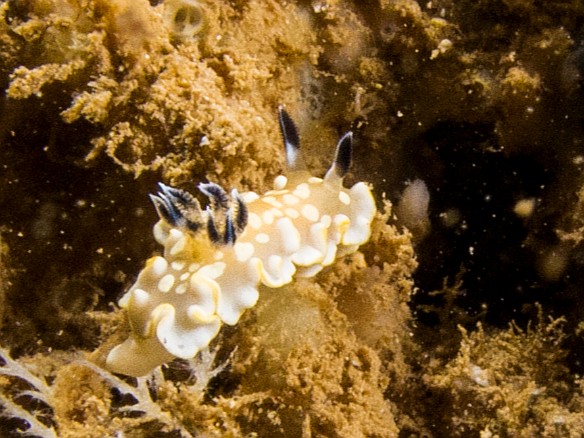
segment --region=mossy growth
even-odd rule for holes
[[[51,406],[40,404],[48,426],[63,436],[78,436],[91,423],[99,436],[178,436],[186,433],[213,436],[273,435],[316,436],[406,435],[447,436],[580,436],[583,384],[579,379],[583,342],[561,335],[562,322],[540,320],[529,328],[501,330],[513,318],[526,320],[522,310],[539,300],[547,313],[566,316],[566,333],[582,325],[583,158],[581,36],[584,8],[581,0],[537,2],[526,0],[383,0],[378,2],[347,0],[296,1],[276,0],[26,0],[0,4],[0,85],[6,94],[1,103],[1,237],[10,249],[1,262],[1,344],[53,389]],[[370,243],[311,282],[266,299],[237,326],[216,339],[217,361],[201,360],[212,379],[190,377],[189,365],[175,363],[150,383],[123,382],[77,361],[125,323],[114,305],[156,246],[150,237],[155,215],[146,198],[160,180],[189,189],[207,179],[236,189],[262,192],[284,163],[274,112],[283,103],[297,121],[311,172],[323,171],[338,133],[353,127],[357,146],[352,178],[372,182],[377,198],[397,199],[406,179],[422,178],[428,187],[431,233],[414,251],[409,236],[378,220]],[[3,376],[0,384],[9,398],[31,388],[17,378]],[[530,217],[517,218],[512,207],[521,199],[535,200]],[[540,255],[560,258],[552,276],[536,268]],[[171,5],[192,4],[191,16],[179,8],[165,23],[164,9]],[[1,420],[7,434],[27,425]],[[277,317],[292,302],[300,313]],[[107,342],[90,359],[107,353]],[[439,317],[427,325],[428,312]]]
[[[579,436],[584,425],[584,397],[582,381],[570,375],[565,364],[567,350],[563,347],[566,337],[563,328],[565,321],[561,319],[546,319],[540,310],[538,320],[524,330],[513,324],[506,330],[485,330],[481,324],[471,333],[461,327],[462,339],[460,349],[457,356],[443,365],[434,362],[426,372],[426,383],[441,406],[436,406],[436,423],[441,431],[451,436],[475,436],[486,437]]]

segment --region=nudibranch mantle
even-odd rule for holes
[[[360,182],[349,189],[342,187],[342,180],[351,165],[352,133],[345,134],[338,143],[334,162],[324,179],[311,176],[306,170],[301,158],[297,130],[290,116],[280,107],[279,120],[287,155],[288,177],[281,175],[274,180],[274,189],[260,196],[253,192],[239,194],[234,189],[229,196],[219,185],[212,183],[202,184],[198,187],[211,201],[204,212],[195,198],[188,192],[160,184],[161,192],[150,196],[160,217],[153,230],[156,241],[164,247],[163,255],[150,258],[133,285],[118,302],[127,312],[132,332],[129,338],[109,353],[105,364],[110,371],[133,376],[142,376],[158,366],[175,358],[191,359],[216,336],[222,324],[235,325],[245,310],[254,306],[259,296],[258,288],[261,283],[270,288],[279,288],[291,282],[294,276],[312,277],[340,256],[353,252],[370,238],[370,226],[376,210],[373,197],[367,184]]]

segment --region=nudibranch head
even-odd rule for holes
[[[253,192],[239,194],[235,189],[229,194],[219,185],[212,183],[199,184],[199,191],[210,199],[204,211],[195,197],[186,191],[161,184],[159,193],[150,196],[160,218],[153,230],[156,241],[164,247],[163,255],[149,259],[134,284],[118,302],[127,312],[131,328],[130,338],[110,351],[106,365],[111,371],[134,376],[139,376],[176,357],[187,359],[209,344],[217,334],[222,324],[235,325],[245,310],[254,306],[259,296],[258,288],[261,283],[270,288],[278,288],[290,283],[295,275],[307,277],[313,276],[340,256],[354,251],[370,238],[370,225],[376,210],[369,186],[361,181],[348,190],[341,185],[349,169],[352,155],[352,133],[347,133],[339,141],[333,163],[323,179],[311,176],[306,169],[300,153],[298,133],[293,121],[283,108],[279,108],[279,119],[288,165],[288,177],[281,175],[274,180],[274,189],[260,196]]]

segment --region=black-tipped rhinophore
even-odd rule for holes
[[[324,179],[328,181],[338,180],[341,181],[343,177],[347,174],[350,168],[352,160],[352,132],[350,131],[342,136],[337,145],[334,161],[332,165],[327,172]]]
[[[280,104],[278,108],[278,117],[281,133],[285,148],[288,167],[291,170],[304,168],[304,164],[300,155],[300,142],[297,128],[293,120]]]
[[[353,140],[352,133],[353,132],[349,131],[342,136],[337,145],[334,163],[335,170],[338,177],[343,178],[347,174],[350,168],[352,161],[352,146]]]

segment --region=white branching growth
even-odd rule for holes
[[[179,431],[182,437],[192,437],[191,433],[175,418],[171,416],[168,412],[163,411],[157,403],[152,399],[148,383],[150,376],[136,379],[136,386],[131,385],[107,371],[88,361],[79,361],[80,364],[90,369],[100,376],[107,384],[119,391],[122,396],[131,396],[136,402],[128,405],[119,407],[117,411],[127,413],[142,413],[144,417],[150,421],[154,420],[165,426],[168,431]],[[163,379],[161,374],[158,379]]]
[[[59,422],[52,412],[56,394],[51,386],[43,379],[36,376],[19,362],[11,358],[5,349],[0,348],[0,376],[10,380],[3,382],[0,392],[0,416],[10,418],[14,425],[14,432],[27,436],[46,438],[57,438]],[[197,432],[192,427],[188,428],[171,412],[164,410],[157,401],[155,388],[165,380],[160,366],[147,376],[135,379],[135,384],[126,382],[108,371],[86,360],[77,360],[75,364],[88,368],[100,378],[113,391],[119,394],[121,401],[111,408],[112,417],[128,417],[136,428],[140,424],[155,422],[161,425],[163,431],[172,432],[186,438],[197,436]],[[216,352],[205,349],[195,358],[185,362],[191,375],[189,379],[195,383],[183,382],[184,388],[191,393],[201,395],[197,399],[202,400],[204,392],[212,379],[226,368],[228,360],[214,368]]]
[[[34,375],[26,368],[11,358],[8,352],[4,349],[0,348],[0,360],[4,363],[0,370],[0,375],[19,380],[30,389],[15,390],[12,395],[8,395],[5,391],[0,392],[0,403],[3,407],[2,416],[21,420],[26,424],[25,429],[18,430],[22,435],[46,438],[56,438],[57,435],[53,427],[40,420],[40,417],[46,417],[46,412],[42,413],[31,407],[39,403],[30,403],[32,402],[39,401],[49,409],[51,405],[51,388],[44,380],[40,379]],[[19,385],[12,385],[16,387]]]
[[[189,390],[195,393],[203,393],[206,389],[210,381],[225,369],[236,350],[235,348],[231,353],[228,360],[219,365],[214,369],[213,366],[217,352],[217,350],[212,351],[208,348],[204,348],[197,357],[190,359],[186,361],[191,373],[191,376],[196,380],[193,384],[188,386]]]

